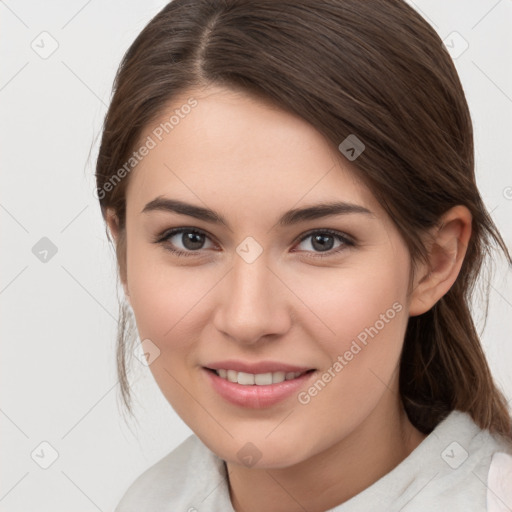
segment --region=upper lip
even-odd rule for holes
[[[222,369],[255,374],[269,373],[281,371],[286,372],[305,372],[313,369],[310,367],[299,366],[275,361],[262,361],[250,363],[238,360],[225,360],[210,363],[204,366],[207,368],[214,370]]]

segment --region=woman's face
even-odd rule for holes
[[[250,97],[218,87],[185,94],[140,137],[149,149],[129,178],[127,193],[127,290],[145,352],[150,352],[150,368],[165,397],[194,432],[224,460],[259,467],[285,467],[304,461],[356,433],[378,411],[385,415],[398,411],[398,364],[408,317],[409,253],[395,226],[357,176],[357,172],[308,122]]]

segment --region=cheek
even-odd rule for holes
[[[318,380],[299,395],[299,403],[303,405],[304,421],[312,421],[312,428],[321,423],[329,434],[325,437],[339,435],[341,426],[348,432],[366,417],[393,386],[393,380],[397,375],[395,371],[399,362],[408,316],[405,302],[407,285],[403,267],[382,260],[380,267],[366,267],[358,273],[355,268],[345,273],[335,270],[328,286],[316,286],[317,293],[309,293],[312,309],[317,311],[322,320],[335,334],[324,328],[320,336],[312,328],[308,334],[327,357],[325,367],[320,370]]]
[[[157,346],[159,351],[158,357],[151,362],[149,368],[162,392],[180,415],[192,421],[188,416],[194,412],[190,407],[187,394],[183,392],[183,383],[195,381],[195,362],[201,333],[198,327],[204,325],[207,315],[206,310],[208,294],[218,279],[210,272],[196,268],[174,267],[156,258],[152,261],[141,252],[132,251],[128,267],[128,279],[132,305],[140,340],[149,340]]]
[[[180,334],[187,330],[187,325],[193,320],[198,321],[197,316],[201,309],[200,304],[212,286],[212,278],[205,274],[202,280],[199,275],[193,275],[188,271],[183,271],[168,269],[146,268],[132,274],[132,279],[130,284],[131,302],[135,315],[140,336],[146,338],[155,338],[166,343],[183,343],[183,338]]]
[[[164,249],[157,250],[153,247],[148,248],[141,243],[132,245],[128,253],[127,270],[131,304],[134,312],[140,339],[150,339],[157,344],[162,354],[162,362],[168,357],[169,361],[176,360],[174,356],[180,349],[186,354],[191,351],[200,333],[196,332],[198,325],[203,325],[206,320],[209,294],[222,277],[218,269],[204,265],[192,267],[171,265]]]
[[[312,315],[307,315],[311,320],[308,334],[311,339],[316,339],[319,346],[332,362],[340,357],[345,368],[349,369],[351,383],[355,386],[362,385],[362,378],[366,378],[370,369],[387,382],[399,359],[407,323],[407,296],[408,274],[407,260],[394,254],[387,255],[381,253],[378,259],[371,261],[361,258],[360,265],[348,268],[322,269],[322,274],[311,275],[301,280],[298,295],[307,298],[308,304],[321,320],[325,327],[318,331],[318,320]],[[308,329],[308,321],[304,325]]]

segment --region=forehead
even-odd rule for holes
[[[375,211],[378,207],[372,195],[357,176],[357,169],[342,159],[336,149],[311,125],[301,118],[258,98],[218,87],[200,90],[192,90],[175,98],[158,118],[145,128],[140,139],[141,143],[148,142],[151,148],[132,172],[127,191],[127,208],[140,211],[147,202],[161,195],[184,199],[194,199],[226,209],[231,206],[253,214],[273,207],[278,211],[297,205],[318,201],[341,200],[354,201]]]

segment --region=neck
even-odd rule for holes
[[[265,469],[252,469],[227,462],[231,501],[236,512],[255,512],[263,510],[272,510],[276,512],[319,512],[327,510],[348,500],[361,492],[390,471],[408,456],[426,436],[417,430],[410,422],[399,401],[393,400],[395,406],[390,409],[390,404],[383,400],[356,430],[325,451],[316,454],[292,467]]]

